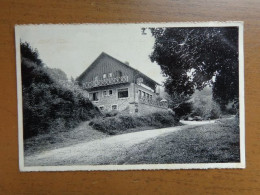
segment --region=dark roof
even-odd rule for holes
[[[157,85],[161,85],[160,84],[149,77],[143,73],[127,64],[122,62],[115,58],[111,56],[104,52],[102,52],[90,66],[75,80],[79,80],[87,74],[87,72],[93,68],[94,64],[96,64],[96,62],[98,62],[102,57],[106,56],[118,62],[124,66],[125,66],[131,69],[144,77],[149,80],[157,84]]]

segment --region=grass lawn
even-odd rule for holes
[[[127,157],[118,164],[153,164],[186,163],[215,163],[236,162],[240,162],[239,131],[238,120],[234,119],[221,119],[216,123],[207,125],[191,127],[190,129],[176,132],[150,140],[144,143],[136,145]],[[134,158],[130,157],[134,155]]]

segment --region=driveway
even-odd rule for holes
[[[200,121],[187,121],[181,120],[180,122],[186,125],[203,125],[213,123],[217,120]]]
[[[185,121],[186,125],[182,126],[165,128],[138,132],[129,133],[105,138],[83,143],[78,144],[71,146],[66,147],[43,152],[39,154],[34,155],[25,157],[25,166],[44,166],[67,165],[92,165],[113,164],[117,164],[121,159],[125,158],[132,149],[137,145],[150,139],[156,138],[167,134],[182,130],[189,129],[195,126],[207,124],[215,122],[213,121],[202,121],[198,122],[192,121],[192,123]]]

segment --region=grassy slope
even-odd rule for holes
[[[74,145],[82,142],[91,141],[96,139],[100,139],[109,136],[103,133],[92,129],[88,124],[90,122],[82,122],[80,125],[75,128],[68,131],[64,131],[52,132],[47,134],[39,135],[33,137],[25,140],[24,142],[25,152],[25,156],[26,156],[58,148]]]
[[[219,122],[213,124],[195,127],[182,131],[180,131],[156,138],[135,146],[125,159],[122,160],[119,164],[147,164],[186,163],[205,163],[238,162],[240,161],[239,154],[239,128],[236,121],[233,119],[224,119]],[[128,158],[132,156],[133,158]]]

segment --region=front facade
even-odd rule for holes
[[[129,66],[128,63],[123,63],[112,57],[104,53],[102,53],[79,77],[77,80],[80,85],[89,92],[89,98],[100,110],[105,112],[115,110],[132,114],[145,114],[158,111],[164,111],[168,109],[167,101],[159,101],[160,98],[159,93],[159,84],[139,71]]]

